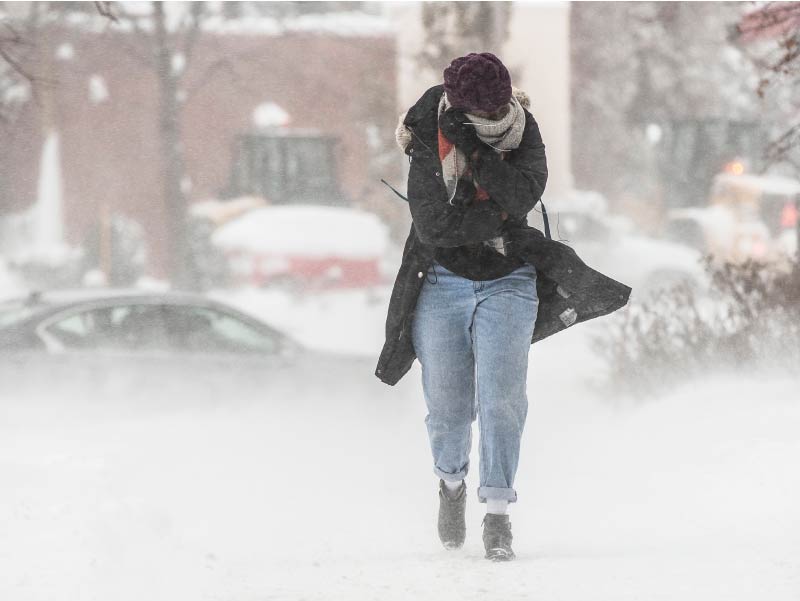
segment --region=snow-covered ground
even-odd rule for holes
[[[796,380],[759,381],[744,374],[735,380],[709,379],[645,404],[598,398],[595,389],[601,366],[587,344],[588,335],[603,324],[597,319],[532,347],[529,380],[530,409],[517,484],[520,502],[511,511],[517,562],[495,565],[483,559],[475,475],[469,476],[468,537],[464,550],[443,551],[436,537],[437,482],[431,470],[417,366],[394,388],[376,384],[375,394],[348,398],[332,381],[327,394],[253,404],[237,402],[234,389],[228,404],[193,408],[185,402],[162,410],[125,405],[63,404],[58,396],[36,403],[2,399],[0,414],[0,599],[17,601],[88,600],[134,601],[395,599],[698,600],[797,600],[800,596],[800,412]],[[386,294],[371,302],[358,293],[339,293],[293,305],[287,298],[250,292],[231,299],[265,313],[323,349],[337,341],[353,350],[379,350]]]

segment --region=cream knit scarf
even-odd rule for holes
[[[515,96],[511,97],[509,113],[499,120],[492,120],[467,113],[466,115],[475,127],[478,138],[498,152],[513,150],[517,148],[522,140],[526,120],[525,113],[522,106]],[[468,160],[461,150],[454,146],[448,148],[440,148],[440,158],[442,163],[443,175],[450,201],[455,195],[458,180],[468,169]],[[447,95],[443,94],[439,104],[438,111],[439,116],[450,107]]]

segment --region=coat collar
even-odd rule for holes
[[[437,110],[438,104],[441,97],[444,92],[444,85],[440,84],[429,88],[420,98],[408,111],[404,120],[405,125],[413,127],[421,122],[424,117],[433,111]]]

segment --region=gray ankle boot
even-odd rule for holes
[[[463,481],[458,489],[451,491],[445,486],[444,481],[440,479],[439,488],[439,496],[440,502],[438,518],[438,531],[440,539],[445,548],[449,550],[459,549],[465,541],[466,529],[465,519],[466,497],[466,486]]]
[[[483,521],[483,540],[486,552],[485,558],[495,561],[508,561],[514,559],[515,555],[511,547],[512,538],[510,520],[508,515],[490,514],[486,514]]]

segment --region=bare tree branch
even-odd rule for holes
[[[16,72],[31,83],[37,78],[24,67],[0,44],[0,57]]]
[[[94,4],[99,14],[104,17],[117,24],[119,21],[118,17],[114,14],[112,8],[114,2],[108,1],[102,1],[96,0]]]
[[[739,23],[732,28],[732,40],[737,43],[745,54],[762,74],[756,90],[759,97],[764,98],[767,88],[784,77],[794,75],[795,79],[789,81],[790,86],[800,84],[797,77],[800,72],[800,2],[768,2],[743,17]],[[800,123],[792,126],[776,139],[770,142],[765,152],[765,157],[770,164],[783,161],[792,164],[797,168],[796,148],[800,145]],[[764,52],[764,47],[761,43],[755,50],[749,47],[750,42],[771,40],[775,43],[770,51]]]
[[[7,35],[0,35],[0,58],[4,62],[16,73],[31,84],[41,84],[51,85],[57,82],[55,80],[38,75],[28,69],[25,65],[29,57],[30,53],[34,48],[34,44],[31,42],[10,23],[6,22],[0,23],[8,33]],[[26,52],[23,56],[19,56],[13,51],[18,48],[25,48]]]
[[[735,26],[735,33],[746,41],[765,35],[773,35],[779,31],[787,29],[800,24],[800,3],[783,3],[769,2],[763,6],[745,16],[740,23]]]
[[[0,24],[10,33],[10,37],[6,36],[0,37],[0,42],[18,44],[22,45],[26,43],[23,36],[17,30],[12,24],[6,21],[2,21]]]
[[[766,151],[766,157],[774,161],[781,160],[790,150],[796,147],[800,144],[800,123],[797,123],[792,126],[778,138],[770,143]]]

